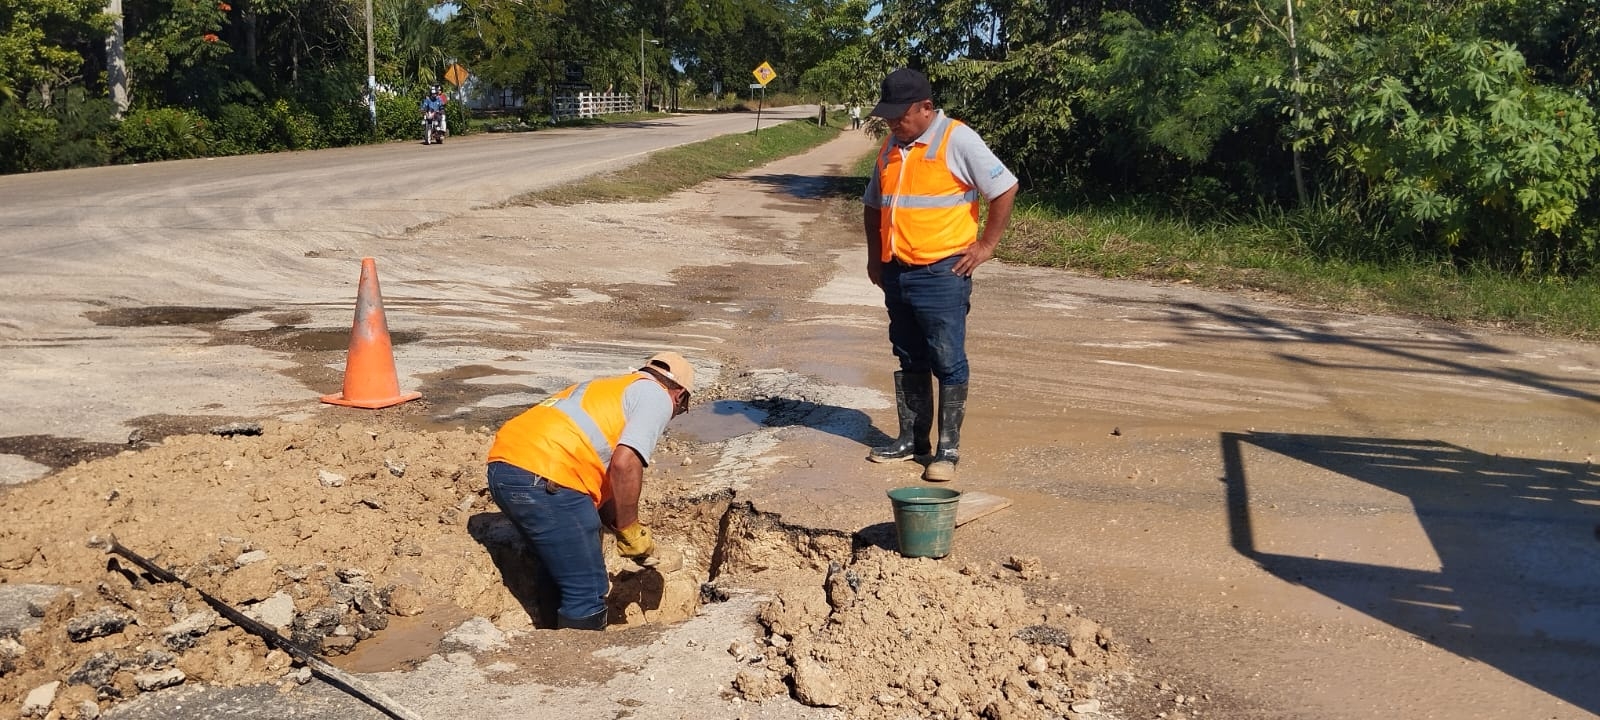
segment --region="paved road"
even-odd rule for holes
[[[0,177],[0,389],[8,398],[6,413],[0,413],[0,484],[38,477],[52,464],[101,452],[128,439],[130,425],[154,425],[164,418],[211,412],[258,413],[305,390],[272,372],[287,367],[280,359],[236,344],[222,345],[182,324],[197,312],[223,319],[233,312],[270,306],[304,309],[298,322],[336,328],[349,315],[357,269],[352,259],[365,254],[383,255],[380,269],[435,262],[409,255],[408,232],[539,189],[629,164],[656,150],[755,128],[754,114],[692,115],[611,126],[555,129],[519,134],[463,136],[431,148],[408,142],[318,151],[155,163]],[[814,106],[769,110],[762,124],[812,116]],[[198,386],[207,388],[214,402],[176,402],[175,397]]]
[[[754,115],[726,114],[675,117],[620,125],[546,130],[532,133],[464,136],[432,148],[410,143],[110,167],[0,177],[0,283],[33,283],[63,262],[102,261],[113,272],[116,258],[154,243],[168,245],[238,232],[288,232],[325,234],[393,234],[420,221],[437,220],[470,207],[495,204],[516,195],[630,163],[653,151],[754,128]],[[768,111],[763,123],[808,116],[815,110],[801,106]]]

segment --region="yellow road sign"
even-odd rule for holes
[[[458,64],[452,64],[445,73],[445,79],[455,86],[461,86],[468,77],[468,73],[465,68]]]
[[[754,69],[752,73],[762,87],[765,87],[770,81],[776,77],[776,72],[769,63],[764,61],[761,65]]]

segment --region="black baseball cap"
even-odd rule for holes
[[[931,84],[923,73],[907,68],[899,68],[888,74],[882,82],[880,99],[869,115],[887,119],[894,119],[903,116],[912,104],[932,98]]]

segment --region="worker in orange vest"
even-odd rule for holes
[[[872,448],[868,459],[879,462],[925,459],[924,480],[939,482],[955,480],[969,378],[965,341],[974,270],[992,257],[1010,217],[1018,181],[972,128],[934,108],[931,84],[923,72],[901,67],[882,81],[880,101],[869,114],[884,119],[890,128],[863,196],[868,278],[884,291],[891,345],[901,368],[895,375],[899,435],[888,445]],[[939,381],[937,448],[931,444],[934,376]],[[987,219],[980,229],[979,197],[988,201]]]
[[[657,352],[637,371],[569,386],[505,423],[498,431],[488,455],[488,485],[492,497],[538,556],[542,582],[552,582],[560,593],[556,627],[603,630],[609,621],[605,602],[610,587],[601,542],[603,527],[615,535],[618,555],[642,561],[656,549],[651,534],[637,516],[644,469],[669,420],[686,411],[694,384],[695,369],[677,352]]]

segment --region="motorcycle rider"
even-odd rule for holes
[[[439,125],[441,136],[448,135],[447,122],[444,111],[446,103],[445,97],[438,85],[434,85],[430,89],[421,104],[425,124],[429,119],[429,113],[436,113],[437,121]]]

